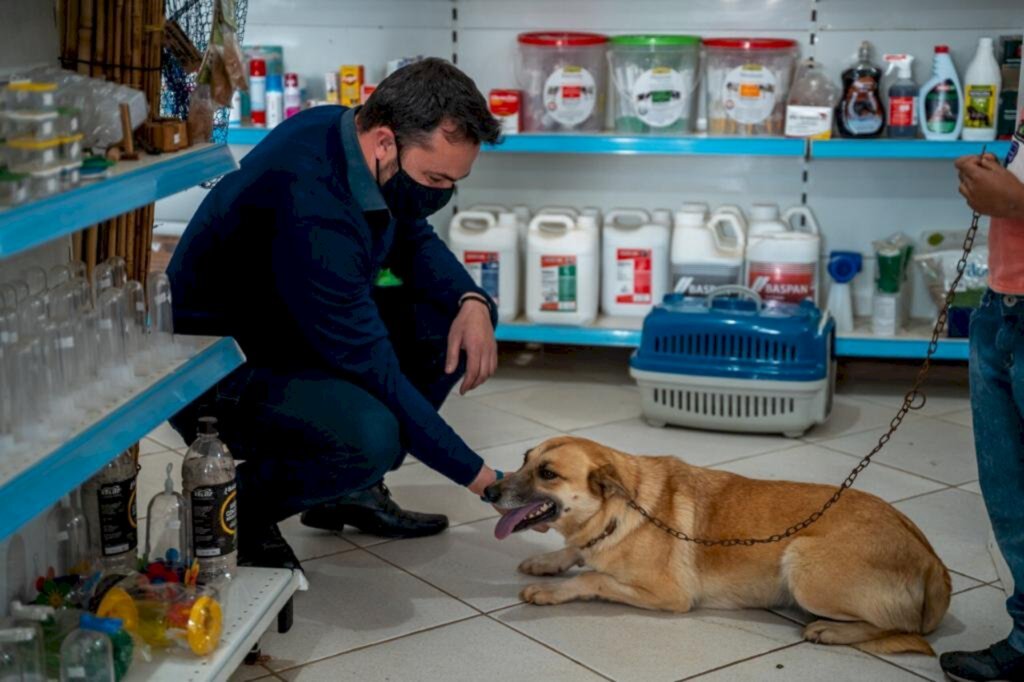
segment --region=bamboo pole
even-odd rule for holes
[[[144,29],[142,18],[143,16],[143,4],[144,0],[131,0],[132,16],[132,41],[131,46],[130,61],[132,68],[130,86],[141,91],[142,80],[140,67],[142,66],[142,36]]]
[[[90,279],[97,263],[97,249],[99,228],[98,225],[87,228],[86,235],[86,241],[85,258],[87,275]]]
[[[83,260],[82,248],[83,240],[83,231],[80,230],[72,234],[72,260]]]
[[[104,67],[100,65],[106,60],[106,50],[105,39],[107,18],[106,6],[107,4],[105,0],[95,0],[94,17],[94,29],[93,33],[94,45],[92,53],[93,55],[92,59],[94,63],[91,69],[91,76],[101,78],[105,76]]]
[[[124,35],[125,31],[124,20],[124,0],[116,0],[114,7],[114,25],[112,33],[113,37],[113,55],[110,61],[115,65],[112,72],[112,79],[119,83],[123,81],[124,45]]]
[[[90,69],[87,63],[92,60],[93,4],[93,0],[83,0],[80,6],[78,30],[77,71],[82,74],[89,75]]]
[[[138,279],[136,268],[138,260],[136,256],[136,235],[137,231],[135,221],[127,218],[125,222],[125,241],[122,248],[126,262],[126,267],[130,279]]]

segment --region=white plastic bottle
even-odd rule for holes
[[[767,304],[778,302],[798,303],[807,297],[817,304],[820,288],[821,237],[819,226],[808,206],[794,206],[787,209],[779,219],[775,205],[755,204],[752,211],[753,220],[749,232],[743,284],[758,292]],[[793,221],[797,217],[803,217],[805,224],[799,226]],[[768,214],[775,210],[774,219]]]
[[[744,257],[745,236],[740,222],[736,216],[728,211],[716,211],[709,219],[699,206],[676,213],[671,248],[671,268],[674,291],[691,296],[705,296],[718,286],[737,284],[741,276]]]
[[[136,499],[138,466],[130,451],[124,451],[83,484],[82,501],[89,529],[89,539],[93,546],[92,554],[98,557],[104,570],[114,573],[126,573],[137,569],[138,560],[137,553],[138,532],[137,505]]]
[[[189,513],[191,547],[191,556],[199,561],[199,582],[206,584],[231,578],[236,574],[237,556],[237,511],[235,465],[232,455],[225,444],[219,440],[215,429],[216,419],[211,417],[201,417],[197,437],[188,450],[182,465],[182,486]]]
[[[964,104],[962,139],[974,141],[992,141],[996,136],[998,106],[1001,84],[1001,72],[994,55],[992,38],[984,37],[979,39],[977,50],[965,74]]]
[[[528,233],[526,277],[526,315],[531,322],[582,326],[592,323],[596,318],[599,295],[599,235],[592,217],[579,221],[566,215],[538,214],[531,220]]]
[[[604,313],[610,315],[645,316],[653,305],[661,301],[668,289],[669,277],[669,230],[667,225],[655,222],[647,212],[641,209],[614,209],[606,214],[603,230],[602,283],[601,308]]]
[[[932,77],[922,85],[918,102],[919,110],[918,118],[923,136],[929,140],[954,140],[959,139],[963,125],[963,119],[961,111],[963,107],[963,90],[947,45],[936,45],[933,64]]]
[[[512,320],[518,314],[519,274],[518,226],[515,214],[509,211],[499,213],[497,219],[491,212],[470,210],[457,213],[452,217],[448,238],[452,250],[474,280],[497,304],[499,321]]]
[[[281,75],[271,75],[267,77],[267,87],[265,96],[266,102],[266,124],[268,129],[272,129],[281,123],[285,119],[284,110],[284,99],[283,84]]]

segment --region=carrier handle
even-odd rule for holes
[[[449,231],[458,227],[474,231],[479,231],[494,228],[497,223],[495,216],[490,212],[482,210],[469,210],[459,212],[454,215],[450,224]],[[475,225],[467,221],[473,221],[479,223],[483,225]]]
[[[616,227],[625,227],[629,228],[640,227],[651,223],[651,216],[648,211],[640,208],[621,208],[619,209],[614,209],[606,213],[604,217],[604,224]],[[616,222],[621,218],[630,218],[634,224],[620,225]]]
[[[802,205],[795,205],[788,208],[783,212],[781,217],[783,221],[789,225],[791,229],[794,228],[793,218],[798,216],[804,218],[808,229],[804,230],[793,230],[796,231],[801,231],[816,235],[820,234],[820,230],[819,225],[810,207]]]
[[[730,295],[738,295],[749,299],[755,301],[759,312],[763,309],[763,301],[760,295],[754,290],[748,287],[740,285],[723,285],[716,288],[706,295],[705,301],[708,308],[712,307],[713,300],[721,296]]]

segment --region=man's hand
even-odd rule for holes
[[[959,190],[971,208],[980,214],[999,218],[1024,219],[1024,184],[1009,171],[1003,167],[994,155],[988,153],[982,157],[971,155],[958,158],[955,163],[960,179]]]
[[[465,350],[467,358],[466,372],[459,390],[461,396],[482,384],[495,372],[497,365],[497,347],[488,306],[482,302],[474,299],[467,299],[463,304],[450,329],[448,339],[445,372],[449,374],[453,373],[458,365],[460,350]]]

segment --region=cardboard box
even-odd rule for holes
[[[178,119],[166,118],[148,120],[143,124],[142,137],[151,146],[163,152],[173,152],[187,148],[190,144],[188,133],[187,123]]]
[[[364,80],[364,67],[361,65],[344,65],[339,68],[339,103],[343,106],[351,107],[356,106],[362,103],[361,97]]]

